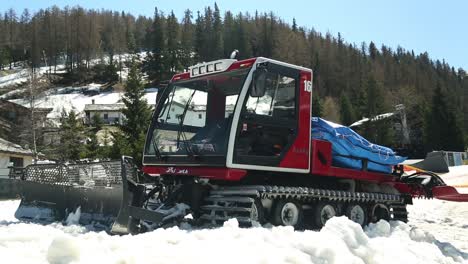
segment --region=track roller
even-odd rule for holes
[[[335,204],[325,201],[323,201],[316,204],[314,211],[314,215],[313,215],[315,227],[322,228],[329,219],[337,215],[337,208]]]
[[[384,204],[379,203],[375,204],[371,207],[371,212],[370,216],[371,218],[371,222],[377,222],[382,219],[388,221],[390,220],[390,211],[388,207]]]
[[[292,226],[295,228],[297,228],[303,225],[303,212],[302,205],[295,201],[287,200],[278,200],[276,204],[272,213],[272,220],[275,225]]]
[[[350,204],[346,207],[345,211],[345,215],[351,220],[361,225],[361,226],[365,226],[367,223],[367,218],[366,211],[361,205],[357,204]]]
[[[261,202],[260,203],[260,199],[257,198],[252,204],[250,215],[250,219],[259,223],[262,225],[263,224],[266,222],[265,214],[265,210]]]

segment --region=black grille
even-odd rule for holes
[[[109,186],[118,185],[122,184],[121,171],[122,166],[120,161],[109,161],[107,162],[88,163],[80,164],[49,164],[31,165],[25,168],[23,176],[23,180],[55,185],[72,186],[86,186],[90,187],[99,186]],[[132,168],[130,164],[126,163],[125,165],[127,173],[127,177],[134,179],[136,176],[137,171]]]

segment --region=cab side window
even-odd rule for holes
[[[245,108],[245,111],[252,114],[268,116],[276,118],[295,118],[296,114],[295,95],[295,89],[296,83],[294,78],[289,77],[276,73],[271,73],[269,72],[266,79],[266,88],[264,96],[260,97],[253,97],[249,94]]]

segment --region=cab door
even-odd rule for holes
[[[299,171],[303,172],[309,170],[310,128],[310,92],[302,99],[301,88],[305,89],[303,81],[310,78],[311,74],[294,68],[271,62],[267,62],[257,67],[258,71],[262,66],[266,72],[266,77],[264,81],[264,93],[260,95],[253,92],[254,87],[251,83],[243,103],[237,127],[233,153],[233,166],[239,168],[278,171]],[[299,126],[299,120],[305,122],[303,126]],[[299,106],[305,102],[306,109]]]

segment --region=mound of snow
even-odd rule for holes
[[[221,228],[197,230],[184,230],[177,227],[157,230],[139,235],[111,236],[103,232],[89,232],[84,227],[55,224],[45,226],[15,222],[0,222],[0,254],[5,263],[158,263],[459,263],[468,262],[468,254],[449,243],[441,243],[431,234],[421,228],[399,222],[389,222],[382,221],[370,225],[363,230],[360,226],[344,217],[337,217],[331,219],[321,231],[295,231],[290,227],[269,227],[239,228],[236,220],[229,220]],[[11,219],[19,201],[0,201],[1,220]],[[415,210],[427,211],[426,205],[416,203]],[[447,217],[452,217],[451,213],[447,210]],[[461,215],[465,220],[468,215]]]

